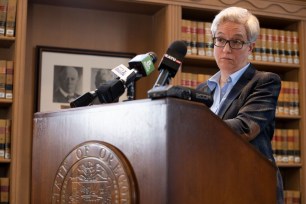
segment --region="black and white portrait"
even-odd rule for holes
[[[112,69],[95,68],[92,68],[91,71],[91,90],[93,90],[98,89],[101,84],[106,83],[104,82],[110,81],[116,78],[115,77],[114,73],[110,70]]]
[[[72,66],[63,66],[55,65],[54,68],[54,75],[53,96],[53,102],[62,103],[68,103],[75,99],[81,95],[82,79],[82,74],[83,70],[82,67]]]

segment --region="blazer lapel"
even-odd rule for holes
[[[239,96],[242,90],[246,85],[253,77],[256,71],[254,67],[250,64],[249,66],[234,86],[230,92],[227,97],[224,101],[220,108],[219,107],[218,116],[221,118],[223,118],[225,113],[231,105],[234,100]]]

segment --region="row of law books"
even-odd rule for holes
[[[0,203],[3,204],[9,204],[9,193],[10,183],[9,183],[10,181],[8,177],[0,177]]]
[[[202,74],[192,73],[186,72],[182,72],[179,84],[180,83],[179,85],[195,89],[199,84],[208,80],[212,75]]]
[[[213,37],[210,30],[211,24],[210,22],[196,21],[189,20],[185,19],[182,19],[181,34],[181,36],[182,40],[186,42],[187,46],[187,55],[192,55],[209,56],[213,56],[213,44],[212,37]]]
[[[14,65],[13,61],[7,60],[0,60],[0,98],[11,99],[13,98],[13,79],[14,69]]]
[[[271,142],[274,157],[277,163],[299,163],[301,162],[300,153],[300,134],[298,129],[282,129],[276,128]]]
[[[299,83],[294,81],[281,81],[282,84],[278,100],[278,103],[276,111],[277,116],[298,116],[300,111],[299,110]]]
[[[0,159],[10,159],[11,157],[11,120],[9,119],[0,119]]]
[[[258,38],[252,55],[249,56],[250,60],[284,63],[299,64],[299,57],[298,34],[296,31],[282,30],[277,29],[261,28],[260,30],[260,34]],[[187,55],[213,56],[213,37],[210,30],[211,24],[210,22],[197,21],[182,19],[181,34],[181,39],[186,42],[187,46]]]
[[[4,36],[11,37],[15,36],[16,18],[16,12],[17,4],[17,0],[0,0],[0,36]]]
[[[296,31],[283,30],[264,28],[260,28],[260,35],[256,42],[255,48],[253,51],[253,55],[251,56],[253,60],[262,61],[274,62],[281,63],[298,64],[300,63],[299,58],[299,41],[298,32]]]
[[[284,190],[284,202],[285,200],[284,204],[300,204],[301,202],[300,193],[301,195],[300,191],[292,190]]]

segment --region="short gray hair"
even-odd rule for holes
[[[228,7],[230,8],[223,9],[214,19],[211,26],[211,31],[213,36],[215,36],[217,29],[219,25],[225,22],[232,22],[241,24],[245,26],[247,33],[247,37],[249,42],[255,42],[260,32],[260,28],[258,19],[250,12],[246,9],[238,7]]]

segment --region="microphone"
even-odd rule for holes
[[[136,72],[137,74],[136,80],[137,80],[142,77],[147,76],[153,72],[155,68],[154,65],[154,64],[157,60],[157,55],[153,52],[148,52],[147,54],[143,54],[135,56],[133,59],[128,62],[130,68]]]
[[[116,102],[119,98],[124,92],[126,87],[132,86],[134,82],[144,76],[147,76],[153,72],[155,68],[154,64],[158,58],[154,52],[150,52],[148,53],[135,56],[132,60],[129,61],[129,68],[121,64],[113,69],[111,70],[119,77],[115,79],[104,83],[98,88],[94,91],[90,91],[79,97],[70,103],[70,107],[78,107],[87,106],[91,104],[97,96],[100,102],[101,103],[109,103]]]
[[[142,55],[138,55],[128,62],[129,66],[130,67],[134,67],[137,71],[136,80],[143,76],[147,76],[153,72],[154,71],[154,67],[153,64],[157,61],[157,57],[155,53],[153,52],[149,52],[149,53]],[[135,80],[127,85],[127,100],[134,100],[135,94]]]
[[[120,96],[124,93],[125,89],[125,85],[127,81],[131,81],[135,79],[136,77],[136,73],[121,64],[113,69],[112,68],[112,72],[121,72],[121,77],[116,79],[105,82],[98,87],[95,91],[91,91],[84,94],[79,97],[70,103],[70,107],[74,108],[75,107],[79,107],[86,106],[90,105],[97,96],[101,104],[102,103],[111,103],[117,101]]]
[[[167,51],[160,63],[159,66],[158,71],[159,69],[160,73],[154,87],[164,86],[169,84],[171,79],[175,76],[178,70],[182,63],[182,61],[185,56],[187,52],[187,47],[184,41],[174,41],[170,46]]]

